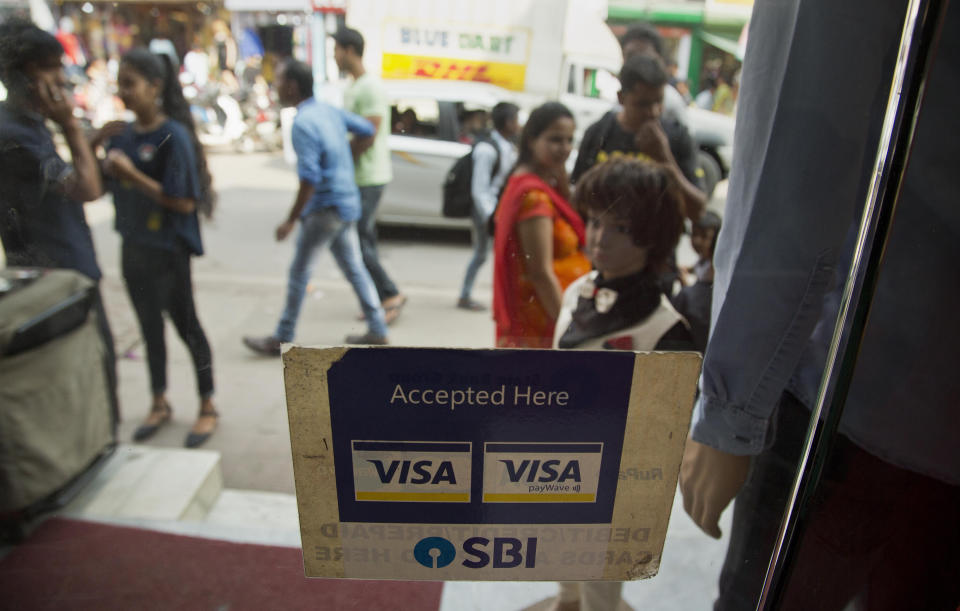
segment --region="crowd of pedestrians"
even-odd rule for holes
[[[215,192],[174,59],[161,49],[133,48],[121,58],[117,72],[117,96],[134,121],[111,121],[85,135],[74,114],[57,39],[26,22],[11,21],[3,26],[10,35],[3,46],[3,79],[10,92],[3,114],[6,191],[3,206],[17,213],[5,215],[2,236],[10,264],[76,268],[95,280],[100,276],[89,231],[79,204],[111,191],[116,209],[116,228],[122,238],[122,272],[147,350],[151,397],[148,415],[133,437],[146,440],[173,418],[167,392],[164,316],[168,316],[192,355],[200,404],[198,419],[185,443],[191,447],[202,444],[216,428],[218,414],[213,404],[212,352],[194,306],[190,259],[203,254],[199,217],[212,215]],[[345,344],[389,344],[388,325],[396,320],[407,300],[379,261],[375,220],[382,193],[392,177],[389,155],[390,107],[381,82],[363,68],[364,39],[359,32],[345,28],[334,34],[336,63],[350,79],[342,110],[315,99],[311,67],[292,59],[280,65],[273,88],[281,104],[298,109],[292,129],[299,187],[289,213],[273,233],[282,242],[300,225],[282,313],[272,334],[243,337],[244,344],[258,354],[278,356],[283,342],[292,342],[315,256],[327,247],[353,288],[368,326],[366,333],[346,336]],[[571,181],[565,169],[573,144],[573,113],[556,101],[533,110],[521,131],[518,106],[504,101],[491,111],[493,130],[476,134],[471,185],[474,249],[456,306],[470,311],[487,309],[472,296],[476,276],[493,244],[496,345],[503,347],[551,347],[565,289],[592,269],[586,248],[586,211],[571,204]],[[587,130],[573,178],[610,159],[662,168],[662,188],[676,194],[684,216],[696,219],[704,205],[692,164],[692,141],[681,121],[662,112],[667,80],[656,37],[632,30],[624,39],[621,105]],[[72,166],[61,160],[42,121],[47,118],[60,125],[72,154]],[[671,254],[651,265],[662,282],[674,273]],[[98,305],[105,342],[111,347],[107,319]],[[199,49],[192,49],[187,64],[197,73]],[[19,196],[26,191],[37,193],[33,205]],[[12,192],[23,180],[31,184]]]
[[[564,292],[574,283],[585,293],[598,291],[593,307],[603,315],[635,290],[643,290],[644,282],[628,282],[628,293],[596,284],[604,281],[604,275],[589,277],[600,269],[598,245],[586,243],[590,228],[610,223],[604,244],[617,227],[622,235],[643,230],[643,237],[634,234],[633,241],[673,240],[668,252],[655,256],[645,247],[642,267],[657,285],[647,297],[673,311],[678,307],[677,328],[665,338],[668,344],[675,334],[690,335],[691,324],[685,316],[695,317],[701,352],[705,343],[704,308],[708,320],[712,276],[708,277],[710,253],[703,249],[694,293],[684,289],[690,274],[681,275],[673,254],[685,217],[698,228],[707,202],[696,161],[696,148],[684,120],[682,100],[667,113],[667,99],[680,99],[668,80],[658,32],[643,24],[630,28],[620,41],[625,60],[620,73],[619,105],[585,130],[571,176],[565,170],[575,127],[572,113],[557,101],[545,104],[532,111],[520,137],[518,161],[507,181],[494,216],[494,310],[498,347],[548,347],[579,324],[558,324]],[[612,222],[615,216],[630,218],[626,210],[617,210],[620,200],[632,202],[638,214],[651,190],[660,206],[680,213],[679,225],[664,215],[651,215],[635,226],[632,222]],[[608,215],[591,214],[588,202],[596,203],[602,191],[597,209],[609,208]],[[636,309],[639,321],[653,315],[647,306]],[[604,179],[583,182],[593,170]],[[573,323],[583,322],[584,311],[573,316]],[[618,185],[619,191],[605,190],[608,183]],[[693,349],[693,340],[678,343]],[[624,326],[632,314],[618,321]],[[709,219],[720,219],[711,211]],[[580,341],[567,340],[571,347]]]

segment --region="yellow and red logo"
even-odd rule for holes
[[[393,54],[383,54],[382,77],[386,79],[431,79],[469,81],[489,83],[508,90],[522,91],[524,87],[526,66],[522,64],[503,63],[469,59],[459,59]]]

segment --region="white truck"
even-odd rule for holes
[[[390,95],[394,176],[383,197],[379,217],[380,223],[443,226],[469,226],[469,219],[445,219],[441,214],[441,183],[455,160],[469,151],[470,145],[463,141],[464,119],[471,111],[490,110],[498,101],[511,101],[521,106],[521,117],[546,100],[560,100],[575,114],[578,138],[586,128],[610,109],[618,87],[615,77],[623,61],[618,41],[605,23],[607,0],[348,0],[345,22],[365,37],[364,63],[366,70],[381,76]]]
[[[490,84],[506,90],[508,99],[519,100],[526,109],[546,100],[561,100],[573,110],[581,129],[607,111],[616,94],[615,77],[623,61],[617,40],[606,24],[607,0],[349,0],[346,23],[362,32],[366,40],[365,67],[386,80],[450,80]]]

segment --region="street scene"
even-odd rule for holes
[[[224,489],[233,493],[275,493],[279,496],[254,497],[221,524],[148,522],[151,527],[204,536],[247,537],[269,543],[298,544],[294,480],[281,362],[277,359],[253,354],[241,343],[242,336],[269,330],[282,306],[286,272],[294,245],[276,242],[271,230],[295,193],[293,169],[280,152],[243,154],[213,151],[209,158],[220,198],[216,217],[203,225],[207,254],[194,260],[193,275],[199,312],[211,343],[218,379],[215,398],[223,421],[203,449],[219,452]],[[395,345],[433,347],[490,348],[494,343],[494,324],[489,312],[472,312],[455,307],[463,271],[471,255],[470,234],[462,229],[381,227],[380,257],[411,300],[390,331]],[[101,285],[117,348],[121,417],[118,438],[127,444],[147,411],[143,390],[149,383],[145,349],[120,273],[120,241],[114,229],[114,204],[107,197],[85,206],[104,276]],[[685,609],[708,605],[726,542],[707,539],[683,512],[677,494],[660,575],[653,581],[627,584],[623,598],[636,608]],[[345,334],[362,329],[357,302],[329,253],[322,253],[313,274],[298,331],[298,344],[319,346],[339,344]],[[554,583],[515,583],[449,582],[444,586],[441,610],[523,608],[554,596]],[[193,419],[196,402],[189,352],[177,341],[169,341],[170,402],[174,410],[173,422],[141,445],[157,449],[181,447]],[[491,298],[492,270],[486,268],[477,281],[474,298],[487,301]],[[696,255],[685,238],[677,252],[680,264],[694,263]],[[694,571],[702,586],[677,594],[678,582],[688,579]],[[724,183],[711,201],[711,208],[722,212]],[[264,523],[260,527],[249,521],[254,515]],[[264,536],[266,527],[282,534]]]
[[[270,229],[294,195],[292,170],[279,154],[215,154],[209,156],[221,201],[216,218],[203,226],[209,253],[195,261],[193,276],[202,320],[210,335],[217,369],[224,374],[216,395],[226,414],[220,428],[204,447],[222,452],[225,484],[231,488],[294,493],[281,365],[278,360],[251,354],[241,343],[242,336],[269,330],[281,308],[292,244],[275,242]],[[491,348],[494,343],[494,325],[489,312],[471,312],[456,308],[459,284],[471,253],[467,231],[386,227],[380,246],[382,260],[403,284],[411,302],[391,329],[395,345],[432,347]],[[129,438],[144,414],[143,388],[148,385],[144,346],[119,273],[119,240],[113,228],[113,205],[108,200],[89,203],[86,210],[105,277],[102,285],[118,351],[122,416],[120,439]],[[363,328],[355,298],[328,253],[321,254],[313,276],[300,327],[298,343],[310,346],[339,345],[343,335]],[[180,381],[169,390],[176,416],[173,424],[147,443],[177,448],[192,418],[196,400],[191,382],[189,355],[182,346],[170,341],[170,378]],[[490,268],[478,281],[476,297],[487,301],[492,294]],[[696,256],[686,240],[678,253],[679,262],[692,262]],[[724,202],[718,195],[711,204],[719,209]]]
[[[612,165],[632,174],[651,217],[635,226],[665,224],[651,262],[635,246],[627,267],[651,289],[661,266],[668,296],[710,277],[708,258],[723,212],[732,147],[736,75],[742,52],[732,41],[747,17],[718,25],[729,37],[708,52],[690,52],[692,30],[636,26],[629,12],[606,24],[606,2],[567,2],[555,13],[538,0],[467,19],[425,22],[410,17],[414,3],[356,1],[314,7],[313,11],[235,3],[191,6],[180,12],[133,3],[121,6],[81,3],[7,11],[2,26],[10,46],[0,51],[8,124],[27,125],[74,169],[53,197],[85,201],[82,218],[64,218],[64,227],[89,227],[89,239],[72,237],[68,254],[42,242],[48,217],[33,219],[21,196],[34,187],[25,173],[11,174],[2,200],[11,212],[2,234],[6,265],[71,267],[96,280],[98,327],[108,349],[107,398],[115,384],[116,451],[82,470],[65,507],[39,530],[40,541],[56,528],[134,527],[120,537],[169,533],[266,546],[286,556],[300,545],[295,476],[280,346],[364,345],[455,348],[551,347],[554,324],[542,323],[541,293],[554,285],[499,277],[502,239],[516,261],[551,242],[545,226],[518,244],[507,210],[494,230],[495,210],[513,172],[530,178],[558,217],[555,256],[572,246],[559,289],[591,268],[584,253],[584,220],[571,207],[569,177],[586,181],[607,158],[635,160]],[[665,551],[657,582],[613,585],[600,607],[591,586],[583,586],[583,608],[615,608],[620,604],[676,609],[707,606],[714,595],[726,540],[712,541],[683,513],[679,497],[656,518]],[[448,582],[440,590],[363,586],[342,595],[387,596],[386,609],[577,608],[577,586],[540,583]],[[660,306],[676,327],[660,341],[619,348],[703,351],[706,327]],[[557,550],[600,573],[603,562],[629,564],[631,556],[577,547]],[[299,581],[300,568],[274,573],[300,591],[286,597],[290,606],[326,591],[324,583]],[[628,106],[613,132],[622,142],[595,144],[601,120],[612,120],[619,102]],[[93,428],[82,412],[103,399],[76,388],[77,428]],[[101,557],[115,563],[139,545],[131,541]],[[88,565],[93,584],[122,574]],[[39,79],[32,90],[10,76],[18,70]],[[13,271],[8,287],[35,280],[31,272]],[[663,478],[633,469],[606,478]],[[695,238],[704,211],[713,237]],[[519,301],[503,307],[503,291],[525,291]],[[667,466],[665,498],[673,497],[675,471]],[[22,547],[2,551],[30,566]],[[617,76],[624,59],[633,57],[631,76]],[[668,206],[647,195],[666,186]],[[85,377],[98,381],[94,360],[87,359]],[[187,591],[157,603],[185,604]],[[26,407],[41,400],[10,391]],[[71,542],[98,535],[72,530]],[[219,595],[197,582],[200,597]],[[559,49],[551,31],[567,32]],[[33,59],[50,57],[37,74]],[[40,584],[41,570],[22,574]],[[697,574],[697,587],[679,585]],[[127,583],[132,597],[145,587]],[[33,109],[51,122],[37,124]],[[621,87],[635,98],[618,98]]]
[[[188,15],[134,4],[113,9],[94,3],[69,3],[60,10],[7,10],[8,18],[31,17],[56,31],[73,94],[73,116],[88,132],[138,117],[134,101],[117,86],[121,59],[139,44],[171,62],[205,155],[217,200],[213,214],[202,222],[203,255],[192,259],[192,279],[199,319],[214,357],[218,431],[203,446],[223,453],[224,482],[230,487],[291,493],[293,489],[278,363],[250,352],[249,339],[292,340],[275,337],[274,326],[283,309],[294,238],[278,241],[273,229],[283,223],[297,194],[297,154],[290,136],[294,108],[282,109],[278,75],[289,56],[311,60],[317,96],[342,106],[346,87],[365,70],[382,75],[389,115],[379,119],[391,165],[374,184],[386,185],[381,198],[360,220],[364,257],[375,226],[381,227],[379,276],[393,276],[393,295],[384,292],[381,279],[374,277],[393,345],[489,348],[498,345],[493,317],[493,261],[479,258],[492,240],[477,242],[469,213],[445,214],[442,185],[454,162],[495,130],[494,106],[505,103],[514,108],[514,141],[537,102],[558,96],[570,104],[575,144],[564,157],[565,171],[582,172],[576,149],[589,125],[616,104],[616,73],[624,52],[618,39],[632,23],[629,12],[620,11],[607,27],[601,19],[604,3],[569,3],[569,14],[536,12],[523,17],[529,30],[507,29],[500,33],[455,26],[447,33],[416,28],[414,20],[383,37],[363,37],[389,23],[386,4],[354,2],[349,17],[360,46],[332,35],[344,28],[346,13],[342,4],[318,7],[312,15],[294,9],[270,12],[239,4],[231,11],[205,6]],[[152,409],[173,422],[149,438],[138,430],[152,407],[142,396],[155,374],[126,282],[114,197],[108,194],[84,206],[102,276],[100,287],[116,350],[120,412],[119,436],[165,447],[188,432],[196,401],[189,379],[191,356],[180,342],[169,341],[168,400],[155,397]],[[728,41],[700,55],[688,52],[690,30],[665,30],[667,37],[646,25],[630,42],[657,41],[651,52],[667,57],[669,117],[696,138],[675,151],[699,201],[721,216],[732,149],[732,97],[717,105],[706,101],[720,72],[731,82],[743,51]],[[305,345],[339,345],[347,335],[364,336],[363,309],[331,253],[322,253],[307,283],[295,341]],[[426,50],[440,34],[468,39],[515,64],[491,64],[489,76],[451,68],[423,79],[423,65],[411,71],[397,60],[396,44]],[[560,27],[572,33],[561,57],[577,64],[581,77],[558,89],[554,78],[565,70],[556,62],[526,76],[517,70],[528,54],[551,50],[550,29]],[[681,268],[692,270],[700,258],[685,234],[676,255]],[[69,159],[72,147],[57,134],[58,150]],[[744,25],[735,21],[716,26],[732,33]],[[389,9],[400,19],[405,6],[394,2]],[[511,166],[497,160],[502,182]],[[212,420],[195,424],[208,437]],[[689,276],[671,286],[671,292],[694,280]],[[496,204],[495,192],[484,213],[488,218]],[[345,60],[338,49],[351,50]]]
[[[292,171],[279,154],[213,154],[209,157],[221,197],[217,218],[203,227],[209,254],[197,259],[194,269],[198,308],[212,345],[219,381],[215,398],[223,421],[203,449],[220,452],[224,489],[295,494],[281,363],[277,359],[253,355],[241,344],[241,336],[270,329],[282,304],[286,269],[293,245],[274,241],[271,229],[294,193]],[[494,325],[489,312],[470,312],[455,307],[462,275],[471,254],[468,232],[388,228],[380,242],[381,258],[411,300],[391,329],[391,342],[402,346],[484,348],[493,347]],[[635,608],[682,609],[703,607],[710,603],[726,540],[714,541],[703,535],[683,512],[678,495],[672,514],[661,574],[652,581],[627,584],[623,598]],[[142,390],[148,383],[144,349],[118,270],[119,242],[112,228],[112,204],[104,201],[88,205],[88,213],[105,275],[104,294],[117,342],[122,410],[120,440],[129,439],[146,412]],[[356,300],[328,252],[320,255],[298,330],[298,344],[319,346],[339,344],[345,334],[363,329]],[[441,610],[523,608],[554,595],[554,583],[490,583],[450,582],[445,584]],[[174,421],[144,444],[158,448],[179,448],[197,409],[189,354],[180,344],[170,341],[170,402],[174,407]],[[477,280],[476,299],[491,298],[490,269]],[[678,594],[678,583],[693,574],[701,585]],[[692,261],[696,256],[686,240],[677,255],[681,262]],[[237,529],[242,532],[255,527],[247,523]],[[712,205],[722,206],[719,192]],[[279,520],[266,520],[275,528]]]
[[[942,266],[957,258],[956,186],[942,160],[954,157],[957,46],[948,36],[960,10],[943,3],[722,0],[216,0],[202,1],[0,0],[0,608],[365,609],[603,611],[638,609],[957,609],[960,490],[952,313],[960,304]]]
[[[223,417],[218,433],[204,447],[222,452],[225,484],[233,488],[293,493],[293,477],[280,360],[254,355],[241,343],[242,336],[269,333],[283,304],[287,268],[293,253],[293,243],[276,243],[272,231],[296,193],[293,171],[280,154],[223,154],[209,156],[220,199],[216,218],[203,226],[208,255],[196,259],[193,272],[200,315],[211,341],[219,380],[216,397]],[[442,233],[426,230],[393,231],[402,237],[380,241],[381,259],[409,295],[409,305],[390,330],[394,345],[492,348],[494,327],[489,312],[470,312],[455,308],[460,279],[470,254],[468,233],[462,231]],[[102,201],[87,206],[102,266],[107,272],[104,287],[120,359],[122,416],[121,438],[129,437],[147,411],[141,396],[148,383],[144,348],[119,275],[119,241],[113,228],[112,202]],[[320,253],[298,328],[298,343],[305,345],[339,345],[346,334],[363,330],[359,306],[329,253]],[[189,354],[172,340],[170,344],[170,378],[184,383],[171,384],[170,401],[175,410],[175,423],[147,443],[178,447],[193,416],[196,403]],[[490,269],[478,283],[477,297],[490,297]]]

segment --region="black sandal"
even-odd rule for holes
[[[213,429],[205,433],[196,433],[192,431],[187,434],[184,445],[188,448],[194,448],[199,446],[206,442],[217,428],[216,423]],[[215,410],[209,410],[207,411],[201,411],[198,417],[198,419],[205,417],[212,417],[218,421],[219,413]]]
[[[165,402],[162,406],[151,406],[150,414],[157,413],[162,414],[160,420],[153,424],[147,423],[142,424],[134,431],[133,438],[134,441],[143,441],[148,439],[154,435],[160,428],[170,422],[172,418],[172,408],[169,403]]]

